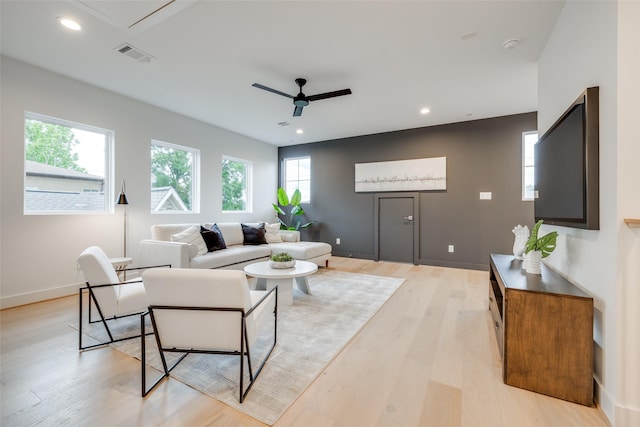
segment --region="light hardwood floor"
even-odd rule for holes
[[[277,422],[275,426],[554,426],[609,426],[599,409],[586,407],[504,385],[501,379],[501,364],[488,310],[488,272],[423,266],[333,257],[329,269],[403,278],[407,281]],[[265,425],[173,379],[166,381],[144,400],[140,397],[139,362],[109,347],[78,353],[77,332],[69,326],[77,320],[77,300],[76,296],[0,311],[1,330],[1,426],[262,426]],[[326,325],[337,329],[341,325]]]

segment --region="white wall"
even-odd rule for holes
[[[558,247],[547,262],[594,296],[595,304],[594,340],[596,357],[595,374],[599,404],[614,426],[640,425],[638,417],[640,404],[638,369],[639,360],[637,331],[640,326],[637,309],[639,279],[637,265],[640,260],[638,232],[626,226],[623,221],[624,216],[639,217],[640,213],[638,202],[638,139],[633,120],[640,112],[637,104],[638,84],[637,79],[638,7],[627,2],[567,2],[539,62],[538,127],[540,133],[546,131],[584,89],[591,86],[600,86],[600,231],[588,231],[562,227],[544,227],[559,231]],[[635,74],[627,68],[634,62]]]
[[[620,315],[617,320],[618,335],[618,363],[620,379],[616,392],[618,403],[615,414],[616,426],[640,426],[640,310],[638,306],[640,302],[640,227],[632,228],[620,223],[621,218],[640,218],[640,127],[638,121],[640,110],[638,99],[640,92],[640,56],[637,51],[640,40],[640,2],[624,1],[619,3],[618,10],[618,151],[618,217],[616,222],[618,239],[618,271],[617,284]]]
[[[126,179],[128,201],[128,255],[136,257],[139,240],[150,237],[150,225],[157,223],[274,220],[273,207],[277,185],[277,147],[255,140],[25,64],[6,57],[1,57],[1,155],[0,304],[1,308],[73,293],[83,279],[76,267],[76,258],[83,249],[91,245],[100,245],[110,257],[123,256],[123,217],[121,208],[112,214],[90,215],[23,215],[24,151],[24,112],[29,111],[115,131],[115,195],[119,191],[121,179]],[[150,171],[149,148],[151,139],[198,148],[201,155],[201,214],[150,214]],[[221,214],[221,159],[224,154],[253,162],[254,184],[254,208],[252,214]]]

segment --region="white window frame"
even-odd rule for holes
[[[151,205],[150,210],[151,214],[165,215],[188,214],[200,214],[200,150],[195,148],[171,143],[154,139],[152,139],[149,148],[149,172],[151,178],[151,148],[154,146],[160,146],[176,150],[189,152],[193,155],[192,164],[192,185],[191,189],[192,205],[190,210],[184,211],[176,211],[172,210],[160,211],[155,211]],[[152,185],[149,181],[149,197],[151,198]]]
[[[527,164],[526,152],[528,143],[532,144],[532,149],[535,144],[538,140],[538,130],[534,131],[528,131],[522,133],[522,201],[532,201],[535,199],[532,193],[530,197],[527,193],[526,188],[528,183],[526,179],[526,174],[527,168],[535,168],[534,159],[532,164]],[[535,141],[531,142],[529,136],[534,135],[536,136]],[[529,184],[534,185],[533,181]]]
[[[23,129],[24,131],[27,120],[34,120],[46,123],[63,126],[74,129],[102,134],[105,136],[104,159],[104,204],[103,209],[95,210],[55,210],[51,209],[35,210],[27,210],[26,203],[26,197],[23,197],[23,212],[26,215],[78,215],[114,214],[114,189],[113,182],[114,176],[113,163],[113,149],[115,138],[115,132],[111,130],[53,117],[27,111],[25,113]],[[23,147],[24,151],[23,160],[23,167],[25,167],[26,160],[26,135],[25,133]],[[24,196],[27,189],[26,176],[26,167],[23,176],[23,196]]]
[[[302,197],[301,204],[309,204],[311,200],[311,156],[300,156],[298,157],[283,158],[282,169],[282,175],[283,183],[282,187],[287,190],[289,182],[297,182],[296,188],[299,188],[299,183],[305,180],[296,179],[298,180],[289,180],[287,177],[287,162],[292,161],[309,160],[309,169],[310,169],[308,182],[309,182],[309,192],[302,192]],[[292,195],[287,192],[289,197]]]
[[[222,213],[253,213],[253,162],[248,160],[226,155],[223,155],[220,164],[221,168],[220,170],[222,176],[222,162],[229,161],[245,164],[247,168],[245,195],[246,199],[246,210],[222,210]],[[223,201],[221,196],[221,205]]]

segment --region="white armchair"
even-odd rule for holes
[[[190,353],[226,354],[240,357],[239,401],[242,403],[275,347],[277,326],[277,291],[250,291],[244,272],[235,270],[174,269],[148,270],[142,274],[150,309],[141,317],[141,327],[144,327],[145,317],[150,316],[164,370],[164,374],[147,389],[146,384],[146,351],[145,338],[141,338],[142,380],[142,396],[146,396],[160,381],[169,376],[171,370]],[[257,337],[272,318],[274,323],[273,341],[258,369],[254,371],[251,360],[251,349]],[[185,353],[170,367],[166,365],[165,352]],[[244,391],[244,376],[245,356],[249,372],[249,385]]]
[[[146,311],[148,303],[141,278],[127,282],[121,282],[113,266],[102,249],[94,245],[84,250],[78,258],[78,263],[86,279],[86,286],[79,288],[79,350],[84,350],[115,342],[138,337],[140,335],[129,336],[115,339],[107,321],[118,318],[135,315],[139,315]],[[93,345],[83,346],[82,334],[83,322],[83,295],[87,291],[89,296],[89,303],[87,309],[87,318],[89,323],[101,322],[104,326],[109,337],[108,341]],[[97,316],[92,315],[92,305],[97,310]]]

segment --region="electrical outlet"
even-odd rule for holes
[[[450,253],[454,253],[454,245],[448,245],[448,252]]]
[[[340,238],[336,238],[336,244],[339,245],[341,244],[341,240]]]
[[[480,200],[491,200],[492,198],[492,192],[480,192]]]

